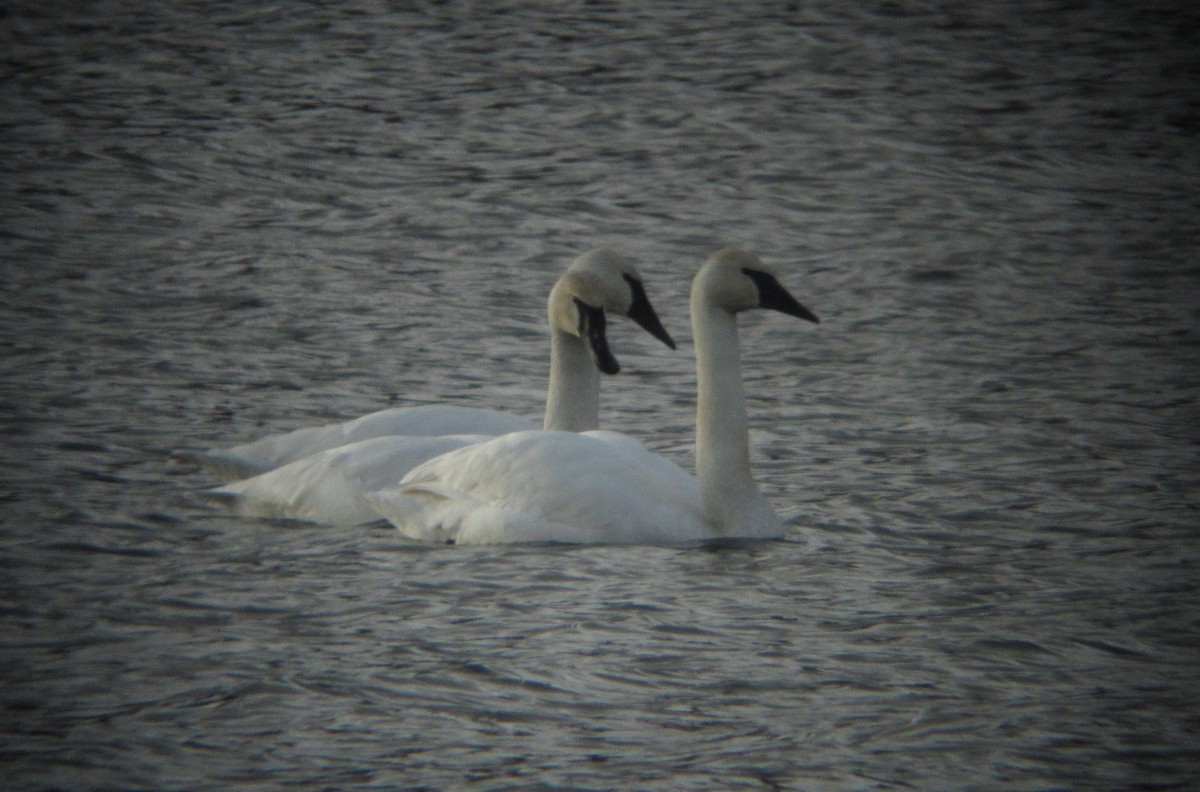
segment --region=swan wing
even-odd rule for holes
[[[329,449],[372,438],[397,435],[418,436],[456,435],[469,434],[495,436],[510,432],[537,428],[539,424],[524,418],[496,410],[455,405],[422,405],[381,410],[349,421],[299,429],[291,432],[269,436],[256,441],[225,449],[215,449],[199,454],[180,453],[176,458],[197,463],[229,481],[245,478],[265,472]]]
[[[710,534],[695,480],[671,463],[647,452],[641,444],[614,433],[573,433],[550,431],[517,432],[449,452],[415,467],[396,488],[371,494],[371,504],[402,532],[411,537],[465,543],[534,542],[605,543],[676,543],[705,538]]]
[[[409,470],[423,462],[457,448],[490,439],[483,435],[446,435],[436,437],[388,436],[369,439],[325,450],[258,475],[208,491],[210,499],[243,516],[293,519],[332,525],[357,525],[381,520],[380,516],[364,497],[365,493],[396,485]]]

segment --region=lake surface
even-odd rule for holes
[[[755,11],[641,3],[359,3],[6,4],[0,23],[1,344],[0,747],[7,789],[1191,789],[1200,775],[1200,105],[1200,12],[1173,3],[999,2],[971,8],[929,3],[768,3]],[[686,298],[689,279],[709,252],[731,243],[756,252],[823,321],[816,327],[762,311],[741,320],[756,477],[790,527],[785,541],[714,548],[441,547],[410,543],[385,526],[345,529],[229,517],[202,498],[216,480],[170,456],[397,405],[449,401],[541,415],[548,355],[544,297],[570,259],[599,243],[636,255],[677,352],[622,321],[609,325],[623,373],[604,382],[602,418],[690,468],[694,387]]]

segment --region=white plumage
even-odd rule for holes
[[[362,498],[364,492],[395,485],[413,466],[447,451],[494,436],[536,427],[528,420],[499,411],[452,405],[427,405],[384,410],[347,422],[297,430],[226,450],[208,452],[201,461],[235,475],[252,476],[210,491],[212,499],[243,515],[292,518],[330,524],[357,524],[381,519]],[[628,315],[669,345],[674,346],[647,300],[635,265],[629,259],[603,248],[579,257],[556,284],[547,303],[551,331],[551,369],[544,425],[556,429],[589,429],[598,425],[600,369],[614,374],[618,366],[607,347],[603,315],[608,310]]]
[[[357,525],[377,521],[381,517],[363,498],[364,493],[396,485],[405,472],[425,461],[457,448],[492,438],[484,435],[442,435],[438,436],[393,436],[377,437],[324,450],[252,477],[207,492],[211,500],[242,516],[266,518],[287,518],[332,525]]]
[[[782,535],[783,524],[754,483],[750,469],[747,418],[740,369],[736,313],[756,307],[770,308],[815,322],[818,318],[797,302],[755,256],[727,248],[710,257],[692,282],[691,309],[697,361],[697,477],[692,477],[672,462],[649,452],[637,441],[618,433],[593,431],[579,434],[550,431],[518,432],[454,450],[415,467],[397,487],[369,494],[370,503],[403,533],[417,539],[463,543],[536,542],[669,544],[723,538],[772,538]]]

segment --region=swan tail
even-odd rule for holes
[[[260,519],[273,519],[296,520],[308,522],[326,522],[310,514],[304,503],[298,503],[280,498],[271,498],[254,485],[261,483],[259,478],[253,478],[237,481],[204,492],[203,497],[208,503],[241,517]]]
[[[308,492],[303,490],[291,494],[255,487],[262,482],[254,478],[206,491],[203,496],[207,502],[242,517],[262,519],[278,519],[332,526],[353,526],[366,525],[383,521],[378,512],[361,497],[352,492]]]
[[[209,503],[241,517],[271,519],[294,517],[285,510],[274,504],[247,497],[241,491],[231,488],[237,484],[229,486],[211,489],[204,492],[203,497]]]
[[[234,482],[260,474],[272,468],[271,464],[260,460],[233,453],[227,450],[216,449],[207,451],[181,450],[172,453],[171,461],[177,464],[195,465],[203,468],[215,476],[226,482]]]

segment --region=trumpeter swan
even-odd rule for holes
[[[753,480],[750,464],[747,414],[741,375],[736,314],[754,308],[769,308],[816,323],[817,317],[789,294],[770,270],[754,255],[727,248],[709,257],[693,280],[690,304],[697,367],[696,478],[622,434],[594,430],[580,434],[552,431],[522,431],[448,452],[414,468],[397,487],[369,494],[368,501],[403,533],[417,539],[471,543],[550,541],[554,542],[668,544],[720,538],[775,538],[783,534],[782,523]]]
[[[484,434],[450,434],[433,436],[395,435],[376,437],[322,450],[268,471],[210,491],[211,499],[245,516],[292,518],[327,524],[354,525],[381,519],[363,498],[363,493],[395,485],[413,466],[452,449],[491,438]],[[597,425],[600,372],[616,373],[620,368],[609,348],[606,335],[606,305],[628,313],[668,344],[674,344],[659,323],[642,290],[627,280],[622,258],[605,255],[613,278],[582,267],[569,269],[554,286],[548,302],[548,317],[551,328],[551,375],[545,423],[557,429],[587,429]],[[587,260],[596,267],[595,255]]]
[[[627,316],[673,349],[675,345],[648,300],[642,278],[634,261],[610,248],[594,248],[576,259],[556,284],[548,301],[551,329],[551,363],[543,428],[576,431],[598,428],[600,371],[617,366],[611,355],[596,348],[594,334],[603,337],[603,326],[595,328],[595,311],[602,307],[606,313]],[[303,428],[225,449],[176,453],[177,460],[201,464],[228,482],[262,473],[326,450],[381,436],[499,435],[513,431],[537,428],[537,424],[523,417],[498,410],[458,405],[438,404],[383,409],[349,421]],[[572,298],[578,293],[591,293],[590,313],[576,315]]]

